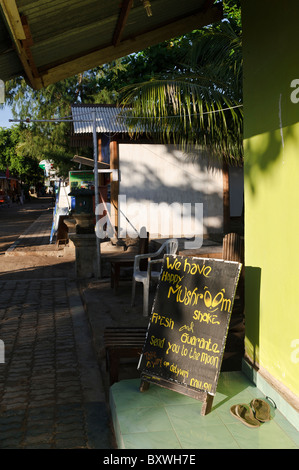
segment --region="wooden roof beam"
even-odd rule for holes
[[[119,45],[123,31],[125,27],[129,13],[131,9],[133,2],[133,0],[124,0],[122,4],[121,10],[115,29],[113,37],[112,43],[115,47]]]
[[[72,161],[83,164],[90,167],[94,167],[94,160],[90,158],[77,155],[75,155],[72,160]],[[110,169],[110,165],[104,162],[98,162],[98,169]]]
[[[13,41],[26,39],[26,37],[21,20],[15,0],[0,0],[0,3],[8,25],[14,40]]]
[[[40,76],[34,61],[30,47],[33,45],[33,37],[32,39],[30,28],[27,19],[23,14],[21,18],[21,19],[26,38],[26,39],[22,40],[21,42],[29,64],[34,78],[39,78]]]
[[[177,36],[188,33],[194,29],[198,29],[202,27],[219,21],[223,18],[222,5],[216,4],[204,12],[200,11],[189,16],[157,28],[149,32],[142,33],[133,38],[128,38],[120,42],[117,47],[112,45],[98,50],[92,51],[76,58],[70,58],[62,64],[55,65],[55,64],[47,66],[40,70],[42,77],[45,86],[56,82],[79,73],[109,62],[116,59],[144,49],[150,46],[166,40],[172,38],[174,34]]]
[[[26,36],[26,23],[24,28],[15,0],[0,0],[0,4],[2,8],[9,30],[18,55],[30,84],[34,89],[38,89],[42,88],[43,84],[42,80],[39,76],[36,68],[34,64],[33,58],[27,41],[31,38]],[[27,23],[28,29],[29,27]]]

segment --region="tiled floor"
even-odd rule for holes
[[[257,429],[248,427],[234,418],[230,413],[230,408],[233,404],[248,403],[254,398],[265,398],[261,392],[252,384],[242,372],[225,372],[220,375],[211,413],[205,416],[201,416],[201,402],[155,385],[150,385],[149,390],[143,393],[139,392],[140,379],[124,380],[114,384],[110,390],[110,403],[114,427],[118,448],[125,449],[269,449],[299,449],[299,433],[284,417],[279,411],[272,406],[271,410],[272,418],[270,422],[264,423]]]

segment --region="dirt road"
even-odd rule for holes
[[[0,279],[35,279],[59,277],[74,277],[74,252],[62,257],[55,256],[55,244],[53,244],[53,250],[54,256],[43,256],[28,252],[25,256],[5,256],[5,253],[31,225],[34,222],[43,214],[50,212],[52,213],[51,198],[40,198],[34,199],[22,205],[18,204],[13,204],[9,207],[5,206],[0,207]]]
[[[46,210],[51,210],[51,198],[45,198],[33,199],[29,202],[27,202],[23,205],[15,203],[11,204],[10,207],[6,206],[0,206],[0,253],[6,251],[25,230]]]

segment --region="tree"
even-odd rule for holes
[[[72,160],[74,153],[70,145],[71,124],[67,122],[54,122],[55,119],[70,120],[72,103],[81,102],[92,102],[94,90],[96,88],[95,77],[95,73],[91,71],[70,78],[54,84],[40,90],[34,90],[27,85],[24,79],[18,78],[10,81],[7,88],[7,102],[11,104],[13,113],[16,118],[22,120],[28,120],[28,124],[23,124],[20,133],[20,137],[19,154],[25,157],[29,156],[39,161],[44,159],[53,161],[55,166],[58,170],[59,176],[66,176],[68,172],[74,165]],[[82,149],[82,154],[86,154],[86,149]]]
[[[11,105],[14,117],[21,120],[31,120],[29,124],[24,124],[21,131],[19,151],[21,155],[32,157],[39,161],[45,159],[53,161],[61,176],[66,176],[69,170],[74,167],[72,160],[74,152],[70,145],[71,124],[66,122],[45,122],[51,119],[69,119],[71,115],[71,105],[77,103],[87,103],[117,104],[122,88],[129,83],[135,83],[150,77],[159,70],[163,70],[167,73],[174,69],[177,62],[177,50],[184,38],[174,41],[168,41],[136,54],[128,56],[59,82],[37,91],[30,88],[25,81],[20,77],[10,81],[6,88],[7,103]],[[75,150],[82,155],[92,157],[92,149],[83,148]]]
[[[14,126],[10,129],[6,129],[0,128],[0,170],[4,172],[8,168],[11,175],[19,176],[24,183],[29,184],[35,184],[43,180],[43,171],[39,168],[38,161],[29,155],[24,155],[21,150],[22,144],[20,137],[22,135],[22,131],[19,126]]]
[[[145,122],[148,130],[167,141],[171,139],[187,147],[190,143],[203,146],[208,150],[210,156],[215,155],[236,161],[242,153],[242,109],[233,107],[231,111],[220,111],[224,108],[240,105],[242,101],[241,80],[241,25],[239,1],[225,0],[226,17],[233,18],[228,25],[224,23],[193,31],[186,35],[159,44],[59,82],[37,91],[31,89],[22,78],[11,80],[6,87],[7,102],[12,105],[15,117],[19,119],[43,120],[43,122],[32,122],[22,127],[20,139],[19,154],[39,160],[46,159],[53,161],[62,176],[66,175],[73,166],[72,160],[74,151],[70,146],[71,124],[66,122],[54,123],[45,120],[71,117],[71,105],[77,103],[120,103],[126,106],[132,107],[134,120],[140,115],[139,123],[143,126]],[[92,149],[75,149],[83,155],[92,157]]]
[[[218,24],[205,28],[192,38],[191,49],[189,43],[188,52],[181,56],[182,66],[167,76],[163,75],[142,83],[131,85],[125,88],[121,100],[122,106],[131,112],[124,111],[125,118],[129,118],[130,125],[134,128],[145,129],[148,134],[153,135],[164,141],[178,143],[188,151],[190,147],[195,145],[206,152],[210,158],[217,158],[236,163],[241,162],[243,157],[243,137],[242,126],[243,122],[242,103],[242,52],[241,29],[239,20],[230,18]]]

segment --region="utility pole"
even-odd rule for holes
[[[94,150],[93,148],[94,154],[94,170],[95,192],[95,212],[96,226],[97,228],[98,216],[99,197],[98,178],[98,155],[97,144],[96,121],[96,111],[94,110],[92,111],[93,125],[93,144]],[[100,241],[98,236],[96,234],[96,242],[97,262],[98,278],[101,278],[101,266],[100,245]]]

